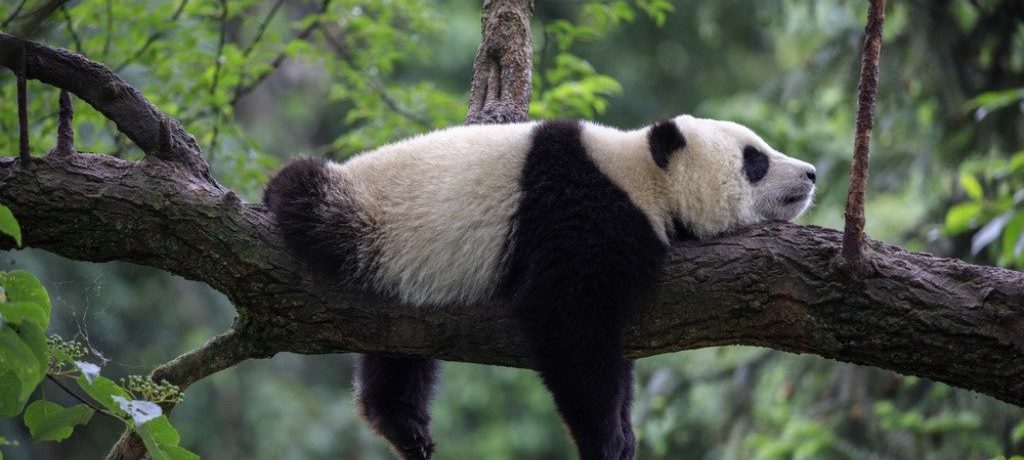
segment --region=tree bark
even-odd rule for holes
[[[659,287],[628,334],[628,355],[642,357],[687,349],[730,344],[755,345],[879,367],[938,380],[1024,406],[1024,273],[910,252],[869,240],[876,272],[856,281],[833,263],[841,248],[842,233],[818,227],[773,223],[719,239],[674,246]],[[36,158],[30,171],[23,170],[16,159],[0,159],[0,201],[8,205],[23,224],[24,245],[44,249],[75,259],[93,261],[119,260],[157,267],[189,279],[206,282],[228,296],[268,350],[313,354],[343,352],[383,352],[436,357],[440,359],[526,367],[525,348],[504,304],[419,309],[361,291],[332,287],[329,280],[315,280],[287,254],[262,205],[246,203],[155,158],[133,163],[108,156],[77,154]]]
[[[533,0],[485,0],[481,20],[482,37],[474,62],[474,71],[471,83],[468,113],[465,122],[469,124],[517,122],[527,121],[532,81],[532,38],[530,34],[529,21],[533,11]]]

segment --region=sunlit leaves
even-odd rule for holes
[[[581,6],[577,18],[552,20],[545,28],[544,43],[539,48],[536,60],[539,66],[534,79],[534,90],[530,108],[530,116],[536,118],[593,118],[604,113],[609,105],[609,99],[622,93],[621,84],[612,77],[599,73],[589,62],[575,54],[570,49],[574,43],[592,41],[605,36],[616,26],[637,20],[633,2],[616,0],[612,1],[588,1]],[[660,27],[673,7],[669,2],[662,0],[637,1],[635,6],[640,8]],[[549,46],[555,50],[548,51]]]

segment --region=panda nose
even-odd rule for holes
[[[806,173],[806,177],[813,183],[817,182],[816,181],[816,175],[815,171],[811,170],[813,171],[809,171]]]

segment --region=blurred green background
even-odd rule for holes
[[[204,148],[217,178],[247,199],[257,201],[268,174],[293,154],[319,155],[341,159],[368,147],[462,121],[480,25],[478,2],[450,0],[166,0],[80,0],[57,10],[33,36],[40,41],[78,51],[111,67],[167,113],[183,121]],[[537,1],[533,25],[535,50],[533,118],[583,117],[630,129],[678,113],[735,120],[750,126],[779,150],[817,165],[820,190],[816,205],[801,222],[840,229],[852,146],[854,103],[867,2],[846,0],[594,1]],[[885,29],[867,208],[869,235],[890,243],[982,264],[1024,268],[1024,5],[1020,1],[908,0],[890,2]],[[708,458],[967,459],[1024,454],[1024,409],[939,383],[871,368],[755,348],[728,347],[672,354],[639,361],[634,420],[642,459]],[[248,362],[193,385],[171,418],[188,448],[210,459],[383,459],[391,454],[355,415],[351,396],[352,356],[281,356]],[[0,254],[0,268],[24,268],[40,276],[55,302],[53,332],[87,342],[109,376],[143,373],[228,328],[235,312],[225,298],[210,288],[142,266],[73,262],[35,249]],[[439,458],[560,459],[575,455],[546,392],[531,371],[448,362],[434,410],[433,430]],[[0,434],[21,443],[2,449],[8,459],[98,459],[117,437],[117,423],[98,417],[66,442],[31,445],[19,420],[0,420]],[[78,149],[136,159],[142,154],[88,105],[76,100]],[[35,155],[55,144],[57,90],[30,80],[30,122]],[[15,86],[11,72],[0,72],[0,153],[17,152]],[[38,1],[0,1],[0,30],[15,32]],[[70,402],[49,382],[42,389],[50,400]]]

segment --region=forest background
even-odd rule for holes
[[[199,0],[143,1],[84,0],[70,2],[52,15],[33,39],[79,52],[112,68],[196,136],[218,181],[256,202],[269,174],[289,157],[300,153],[340,159],[398,138],[462,122],[474,54],[480,38],[478,3],[461,1]],[[532,24],[535,46],[532,118],[582,117],[629,129],[678,113],[735,120],[751,127],[777,149],[817,165],[820,189],[815,207],[800,222],[840,229],[852,146],[854,103],[867,2],[850,0],[664,1],[537,1]],[[890,243],[982,264],[1024,268],[1024,7],[1013,1],[891,1],[887,11],[867,208],[868,235]],[[756,348],[726,346],[639,360],[637,401],[633,409],[641,458],[984,458],[1024,453],[1024,410],[975,393],[882,370]],[[208,458],[390,458],[385,446],[357,419],[350,396],[353,356],[279,356],[251,361],[195,384],[171,417],[186,447]],[[54,301],[54,332],[84,341],[106,361],[104,375],[142,374],[228,327],[235,313],[226,298],[206,286],[133,264],[73,262],[35,249],[0,255],[0,268],[23,268],[39,276]],[[569,458],[572,450],[546,392],[530,370],[447,363],[432,425],[440,458]],[[21,445],[2,449],[7,458],[98,458],[118,435],[119,425],[99,417],[64,443],[31,444],[19,420],[0,421],[0,434]],[[137,158],[142,154],[86,103],[77,102],[75,123],[77,149]],[[32,145],[50,147],[56,132],[56,89],[29,81]],[[14,75],[0,72],[0,134],[0,153],[17,153]],[[33,1],[7,0],[0,4],[0,31],[15,26]],[[64,401],[59,387],[44,385],[47,398]]]

